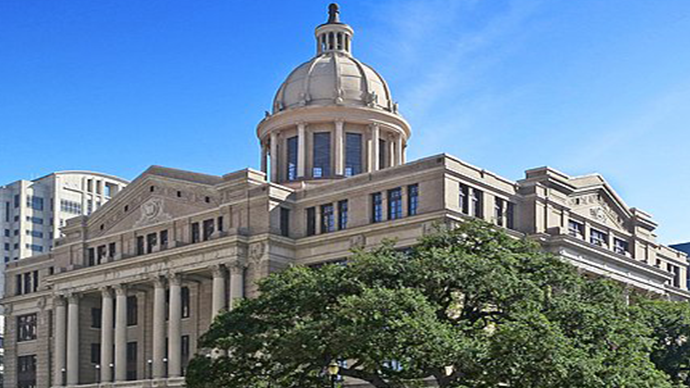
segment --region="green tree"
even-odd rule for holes
[[[690,386],[690,305],[686,302],[681,303],[664,300],[642,299],[634,304],[633,308],[638,317],[652,330],[651,336],[653,343],[651,358],[657,368],[668,374],[674,382],[679,383],[685,386]]]
[[[196,357],[190,365],[187,381],[190,388],[231,387],[323,387],[325,367],[334,359],[342,361],[341,375],[349,379],[359,379],[379,388],[419,386],[430,381],[441,387],[498,387],[501,383],[514,388],[603,387],[671,387],[668,377],[651,363],[648,327],[633,319],[619,288],[610,282],[583,278],[569,264],[541,250],[534,242],[512,238],[503,231],[478,220],[422,238],[417,246],[405,252],[395,250],[390,242],[370,252],[357,251],[346,265],[327,265],[317,269],[295,266],[260,281],[260,297],[245,301],[232,311],[219,316],[201,342],[202,347],[227,349],[227,356],[218,358]]]

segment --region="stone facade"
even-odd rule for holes
[[[256,295],[256,280],[292,265],[315,265],[346,260],[354,247],[370,248],[392,238],[400,248],[409,247],[440,224],[454,224],[477,216],[500,226],[515,237],[529,236],[576,265],[587,275],[612,277],[634,290],[678,300],[690,298],[686,285],[686,255],[656,242],[654,221],[645,212],[627,206],[599,174],[573,178],[550,168],[528,170],[523,180],[512,181],[444,154],[406,163],[403,155],[411,131],[388,97],[374,99],[366,83],[377,81],[364,67],[351,75],[356,80],[340,93],[337,86],[347,82],[336,64],[357,62],[338,60],[350,57],[353,29],[339,22],[337,11],[332,9],[330,22],[317,28],[317,56],[330,56],[314,63],[333,67],[304,89],[321,98],[292,99],[278,95],[275,110],[258,125],[263,171],[245,169],[219,177],[154,166],[144,172],[116,197],[91,215],[69,220],[52,252],[10,264],[7,271],[7,295],[3,302],[8,312],[6,344],[6,384],[12,387],[92,386],[143,387],[182,387],[186,362],[194,353],[210,354],[210,350],[196,348],[197,341],[220,310],[231,309],[235,300]],[[38,270],[39,285],[35,293],[15,294],[16,276]],[[301,78],[303,87],[312,73],[306,71]]]

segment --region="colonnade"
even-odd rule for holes
[[[150,375],[153,379],[172,378],[182,376],[182,286],[184,275],[180,273],[172,273],[165,277],[156,276],[147,284],[137,283],[136,288],[149,285],[153,287],[152,346],[149,359]],[[101,324],[100,380],[103,382],[127,380],[127,308],[128,284],[117,284],[101,288]],[[79,352],[80,325],[79,318],[80,294],[76,293],[55,296],[54,305],[55,332],[54,337],[55,352],[54,371],[54,381],[57,386],[67,385],[71,386],[79,384],[80,357]],[[214,318],[228,306],[229,308],[243,297],[244,283],[244,265],[238,262],[227,265],[216,265],[212,267],[212,285],[211,318]],[[166,286],[169,293],[168,317],[166,326]],[[229,300],[226,290],[226,281],[230,281]],[[166,340],[168,351],[166,355]]]

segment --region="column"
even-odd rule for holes
[[[270,178],[272,182],[277,182],[278,180],[279,157],[278,156],[278,142],[277,135],[274,131],[270,136],[270,167],[271,171]]]
[[[335,158],[335,176],[344,176],[344,160],[345,156],[344,149],[344,135],[343,131],[344,125],[344,120],[336,120],[335,123],[335,142],[334,140],[335,150],[334,154]]]
[[[54,303],[55,331],[54,335],[55,345],[54,378],[53,376],[54,385],[59,386],[63,386],[65,383],[62,370],[66,368],[66,322],[67,317],[66,304],[64,297],[57,295],[54,298]]]
[[[306,124],[301,122],[297,124],[298,132],[298,147],[297,176],[300,178],[306,176]]]
[[[244,262],[238,260],[233,263],[229,266],[230,276],[230,310],[233,306],[235,304],[244,297],[244,276],[245,266]]]
[[[115,354],[114,358],[115,372],[115,381],[126,381],[126,343],[127,311],[127,293],[125,285],[118,285],[114,287],[116,295],[115,328],[115,333],[114,337],[115,345]]]
[[[165,283],[159,276],[153,279],[154,286],[153,305],[153,327],[152,350],[152,377],[155,379],[165,377],[165,367],[164,363],[165,353],[165,293]]]
[[[373,172],[379,170],[379,141],[380,129],[379,124],[375,123],[370,125],[371,141],[369,152],[369,170]]]
[[[390,136],[388,143],[389,148],[388,151],[388,167],[392,167],[396,165],[395,160],[396,162],[395,155],[395,141],[393,137],[394,136]]]
[[[267,173],[267,161],[268,153],[266,145],[262,143],[261,146],[261,170],[263,173]]]
[[[170,296],[169,307],[168,346],[168,377],[177,377],[181,376],[181,277],[177,274],[171,274],[169,278],[169,292]]]
[[[213,282],[212,305],[212,320],[225,308],[226,302],[226,284],[224,271],[223,267],[219,265],[215,265],[212,270],[213,270]]]
[[[102,294],[101,317],[101,352],[100,371],[101,377],[100,381],[105,382],[110,382],[112,379],[110,364],[113,363],[112,357],[113,353],[113,299],[111,291],[109,288],[105,287],[101,289]]]
[[[403,144],[403,140],[402,136],[399,136],[395,144],[397,149],[396,152],[396,158],[395,163],[397,165],[401,165],[404,163],[403,158],[404,149]]]
[[[67,346],[67,367],[66,365],[67,373],[67,385],[78,385],[79,381],[79,296],[76,294],[72,294],[68,296],[68,309],[67,313],[68,317]]]

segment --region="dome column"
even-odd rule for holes
[[[396,143],[395,141],[395,137],[391,135],[389,138],[388,147],[388,154],[386,155],[388,158],[387,166],[392,167],[396,166],[395,151],[395,147]]]
[[[279,171],[278,169],[280,164],[278,154],[278,139],[277,134],[274,132],[270,134],[270,164],[271,174],[270,178],[272,182],[278,182],[278,175]]]
[[[402,136],[400,136],[397,141],[396,144],[397,151],[396,152],[396,165],[400,165],[404,164],[404,160],[403,155],[404,151],[403,142]]]
[[[335,120],[335,138],[334,140],[335,150],[334,154],[335,158],[335,176],[343,176],[344,174],[344,131],[343,132],[344,124],[344,120]]]
[[[304,178],[306,175],[306,124],[302,122],[297,124],[298,130],[298,145],[297,150],[298,154],[297,167],[297,178]]]
[[[262,143],[261,146],[261,171],[266,174],[268,172],[267,169],[268,159],[268,152],[267,147],[266,145]]]
[[[379,164],[379,155],[380,151],[379,149],[380,127],[378,123],[374,123],[369,125],[370,133],[370,145],[368,151],[368,162],[367,171],[369,172],[378,171],[380,167]]]

